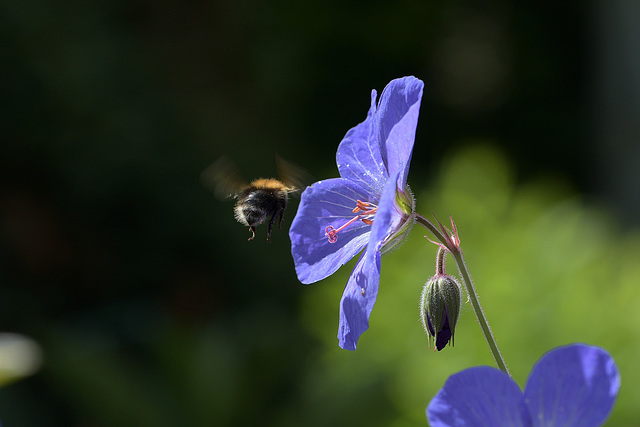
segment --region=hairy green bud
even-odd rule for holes
[[[430,346],[435,338],[435,345],[438,351],[442,350],[450,341],[453,346],[455,327],[459,316],[461,305],[461,289],[459,283],[451,276],[444,274],[439,274],[429,279],[423,288],[420,305],[421,320],[424,328],[429,337],[429,342]]]

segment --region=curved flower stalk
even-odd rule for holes
[[[338,148],[336,158],[340,177],[317,182],[305,189],[296,215],[290,229],[293,257],[298,278],[304,284],[314,283],[331,275],[358,253],[362,252],[344,290],[340,305],[340,318],[338,336],[340,348],[355,350],[359,337],[368,327],[370,315],[377,297],[380,276],[381,254],[391,249],[404,239],[415,221],[413,214],[414,200],[407,186],[407,180],[424,82],[414,77],[405,77],[389,82],[376,105],[377,92],[372,90],[371,105],[366,120],[348,131]]]
[[[427,408],[427,417],[432,427],[520,426],[525,427],[559,426],[572,427],[597,427],[605,422],[614,405],[620,386],[620,374],[613,358],[601,348],[579,344],[554,349],[543,356],[535,365],[528,379],[524,393],[506,373],[488,366],[469,368],[449,377],[444,386],[432,400]]]
[[[438,241],[430,241],[439,246],[438,257],[442,254],[451,253],[455,261],[467,292],[468,299],[472,306],[481,329],[496,363],[501,370],[509,375],[509,371],[498,347],[477,295],[476,291],[465,263],[460,245],[460,240],[455,222],[450,216],[451,226],[451,230],[447,229],[442,223],[436,219],[437,227],[425,218],[416,213],[416,222],[428,229],[435,237]]]

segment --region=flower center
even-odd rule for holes
[[[337,240],[337,233],[341,231],[351,224],[359,220],[367,225],[371,225],[373,222],[372,218],[377,209],[377,206],[368,202],[364,202],[358,199],[356,206],[351,212],[358,214],[346,223],[337,229],[332,226],[326,227],[325,232],[330,243],[335,243]]]

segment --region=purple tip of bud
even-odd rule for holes
[[[430,316],[427,314],[426,316],[428,329],[428,333],[433,336],[435,336],[435,331],[431,322]]]
[[[452,337],[452,332],[450,328],[449,321],[447,314],[446,313],[446,308],[443,312],[443,325],[442,330],[436,333],[433,326],[431,322],[430,316],[427,315],[427,323],[428,329],[430,334],[436,338],[435,342],[437,350],[440,351],[448,344]]]
[[[450,328],[449,321],[446,311],[443,315],[443,325],[442,330],[437,333],[436,338],[436,347],[438,351],[442,350],[450,341],[452,338],[452,332]]]

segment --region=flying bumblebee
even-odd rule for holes
[[[278,157],[276,159],[279,179],[271,178],[262,178],[256,179],[247,184],[242,180],[234,163],[224,157],[217,160],[203,171],[202,176],[203,182],[212,189],[218,198],[227,198],[232,197],[237,200],[234,208],[234,212],[236,220],[250,229],[251,235],[248,240],[254,240],[256,227],[261,224],[270,216],[266,241],[270,241],[272,227],[277,218],[280,230],[289,195],[298,192],[302,186],[302,181],[305,174],[302,170]]]

